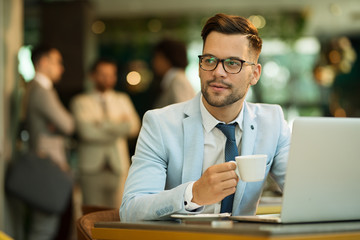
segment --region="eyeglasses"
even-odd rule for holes
[[[219,62],[222,62],[223,67],[226,72],[232,74],[236,74],[240,72],[241,71],[244,64],[253,65],[255,65],[255,63],[249,62],[238,58],[234,58],[220,59],[214,56],[210,55],[199,55],[199,62],[201,69],[205,70],[206,71],[212,71],[218,67]]]

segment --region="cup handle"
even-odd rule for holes
[[[236,166],[235,172],[239,178],[240,179],[241,179],[240,175],[236,161],[231,161],[229,162],[233,162]]]

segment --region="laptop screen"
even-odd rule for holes
[[[283,203],[281,217],[281,222],[306,222],[325,221],[356,220],[360,219],[360,118],[325,118],[301,117],[294,120],[291,144],[284,189]]]

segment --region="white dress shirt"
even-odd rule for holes
[[[53,87],[53,83],[48,77],[41,73],[39,73],[37,72],[34,78],[34,80],[38,82],[42,87],[48,90],[52,89]]]
[[[192,99],[195,95],[195,92],[183,69],[177,68],[172,68],[167,71],[162,80],[161,83],[162,92],[161,93],[156,100],[154,104],[154,108],[160,108],[168,105],[185,101]]]
[[[163,77],[162,81],[161,82],[161,86],[163,89],[167,89],[170,85],[174,78],[177,73],[177,71],[180,71],[176,68],[172,68],[168,70]]]
[[[225,144],[227,139],[225,135],[215,126],[219,123],[225,123],[219,121],[212,116],[207,110],[204,105],[200,97],[200,107],[202,119],[203,128],[204,136],[204,155],[202,173],[206,172],[206,169],[213,165],[220,164],[225,162]],[[235,120],[227,124],[235,123],[236,121],[237,125],[235,131],[236,145],[237,143],[239,154],[240,152],[241,140],[243,125],[243,107]],[[203,207],[195,203],[191,202],[192,198],[192,189],[194,182],[191,182],[186,189],[184,198],[185,202],[185,209],[191,211]],[[204,213],[220,213],[221,202],[219,202],[214,204],[205,206]]]

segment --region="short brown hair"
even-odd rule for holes
[[[246,36],[249,41],[250,47],[255,53],[258,58],[261,51],[262,45],[262,41],[255,26],[247,19],[243,17],[239,16],[235,16],[223,14],[216,14],[216,15],[208,19],[205,25],[202,30],[201,34],[204,45],[208,35],[213,31],[225,34],[242,34]]]
[[[42,44],[37,46],[32,49],[31,58],[32,62],[35,68],[39,62],[41,58],[47,55],[53,50],[57,50],[57,48],[50,46],[46,44]]]

